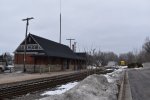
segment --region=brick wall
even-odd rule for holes
[[[24,54],[15,54],[15,64],[23,64],[24,62]],[[32,56],[31,58],[32,55],[31,54],[27,54],[26,57],[26,63],[29,64],[33,64],[34,62],[34,60]]]
[[[45,56],[38,57],[34,58],[36,57],[32,57],[32,54],[27,54],[26,57],[26,71],[31,72],[43,72],[54,71],[69,70],[77,70],[83,68],[85,68],[85,64],[82,64],[81,62],[69,59],[67,60],[68,59],[53,58],[43,57]],[[23,56],[25,55],[21,54],[16,54],[15,57],[15,69],[18,70],[23,70],[23,68],[24,60],[23,62],[24,57]],[[69,68],[66,66],[69,65]],[[62,67],[63,65],[63,69]]]

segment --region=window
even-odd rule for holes
[[[32,50],[32,46],[30,45],[28,45],[27,48],[27,50]]]
[[[37,44],[27,44],[27,50],[42,50],[42,48]],[[18,49],[20,50],[24,50],[25,46],[24,45],[20,45]]]

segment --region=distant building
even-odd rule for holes
[[[27,37],[27,45],[26,62],[26,70],[32,72],[49,71],[53,71],[70,70],[74,70],[83,69],[87,66],[84,65],[86,64],[85,53],[77,53],[77,54],[72,51],[68,46],[61,44],[55,42],[38,36],[31,34],[30,33]],[[18,70],[23,70],[24,58],[24,53],[25,43],[25,39],[18,47],[15,51],[15,59],[14,57],[15,68]]]
[[[150,68],[150,62],[145,62],[142,64],[144,68]]]
[[[107,67],[116,67],[117,66],[117,62],[113,61],[109,61],[107,65]]]
[[[126,64],[125,61],[120,61],[120,65],[123,66],[127,65]]]

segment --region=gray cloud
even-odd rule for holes
[[[70,37],[75,38],[78,44],[78,49],[82,50],[86,49],[95,48],[104,50],[109,51],[113,51],[117,53],[127,52],[136,48],[140,48],[146,36],[149,36],[150,30],[150,1],[148,0],[90,0],[62,0],[62,31],[63,35],[62,37],[64,45],[69,43],[65,39]],[[20,20],[27,17],[33,16],[35,19],[30,22],[30,32],[50,39],[56,41],[60,40],[59,39],[59,0],[4,0],[0,0],[0,11],[1,15],[0,22],[1,22],[0,27],[1,31],[0,34],[1,38],[0,47],[0,52],[8,51],[13,52],[17,47],[24,37],[25,31],[25,23]]]

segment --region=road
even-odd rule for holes
[[[150,68],[148,69],[138,69],[138,70],[136,69],[128,70],[128,74],[131,91],[132,97],[133,100],[150,100]]]

